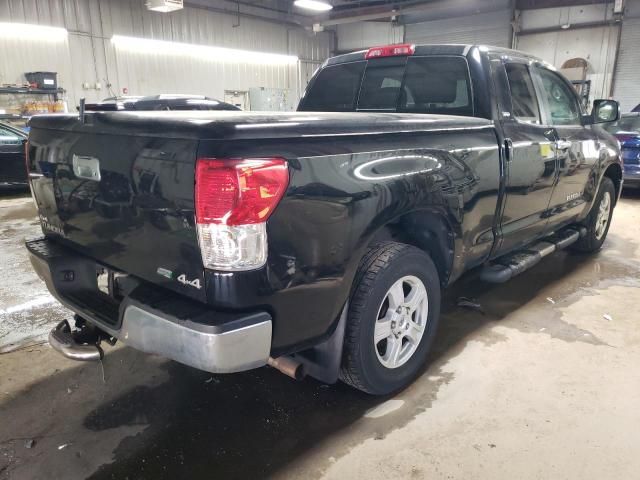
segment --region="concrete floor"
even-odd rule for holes
[[[323,478],[536,479],[540,478],[623,479],[640,478],[640,312],[637,301],[640,284],[640,194],[628,194],[616,209],[614,222],[602,253],[588,257],[559,252],[505,286],[482,284],[472,271],[446,293],[442,325],[428,369],[411,387],[392,398],[373,398],[342,385],[324,386],[310,379],[297,383],[268,368],[230,376],[215,376],[125,348],[112,349],[102,364],[79,364],[63,359],[42,342],[46,331],[67,313],[52,300],[30,269],[22,245],[23,237],[39,234],[29,198],[0,199],[0,249],[3,274],[0,278],[0,478],[22,479],[51,478],[139,479],[182,478]],[[455,302],[459,296],[477,298],[484,312],[459,308]]]

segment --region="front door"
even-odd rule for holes
[[[555,131],[554,145],[558,162],[557,182],[552,195],[548,215],[550,228],[554,229],[574,221],[588,206],[589,199],[584,193],[589,181],[596,182],[596,167],[598,163],[600,145],[591,126],[583,126],[579,100],[574,89],[567,81],[556,73],[542,66],[536,66],[534,70],[541,102],[543,122]]]
[[[494,253],[499,255],[523,246],[546,233],[547,221],[547,212],[557,174],[557,164],[554,146],[555,142],[555,130],[543,125],[541,111],[533,80],[528,63],[515,61],[504,64],[510,92],[511,105],[503,105],[502,119],[502,128],[506,144],[506,196],[500,226],[502,238],[501,244]]]
[[[22,183],[26,184],[27,180],[25,160],[25,138],[16,133],[10,129],[0,126],[0,184],[9,184]]]

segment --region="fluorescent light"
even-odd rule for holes
[[[67,37],[67,30],[64,28],[31,24],[0,22],[0,37],[8,37],[30,39],[35,40],[58,41],[64,41]]]
[[[147,0],[145,4],[148,10],[159,12],[166,13],[182,9],[183,7],[183,0]]]
[[[324,1],[318,0],[295,0],[294,5],[300,8],[312,10],[317,11],[328,11],[334,8],[330,4]]]
[[[175,42],[114,35],[111,40],[115,47],[134,52],[154,54],[165,54],[183,56],[192,56],[198,58],[204,58],[226,62],[231,62],[261,64],[295,64],[298,60],[297,56],[250,51]]]

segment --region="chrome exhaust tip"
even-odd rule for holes
[[[302,380],[306,375],[303,364],[295,360],[290,357],[284,356],[275,358],[271,357],[268,358],[267,363],[270,366],[278,370],[282,373],[296,380]]]

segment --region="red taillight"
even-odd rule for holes
[[[369,59],[385,57],[398,56],[404,56],[413,55],[415,51],[415,45],[411,44],[399,44],[395,45],[392,45],[373,47],[368,50],[365,55],[365,59]]]
[[[196,221],[198,224],[245,225],[265,222],[273,211],[284,194],[288,184],[288,173],[286,161],[279,158],[233,159],[222,159],[202,158],[197,161],[196,167],[195,190]]]

